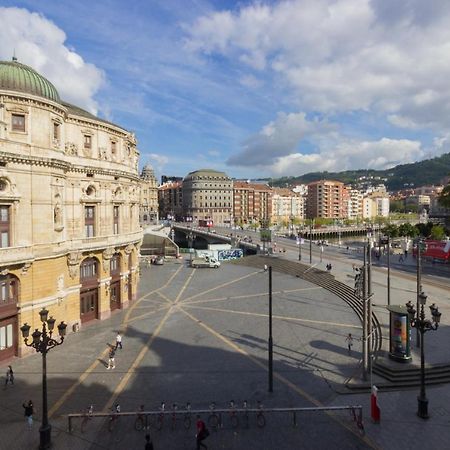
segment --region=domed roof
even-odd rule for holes
[[[55,87],[45,78],[29,66],[19,63],[15,57],[12,61],[0,61],[0,90],[8,90],[30,94],[46,98],[59,103],[60,101],[59,95]]]
[[[194,171],[189,173],[184,179],[185,180],[193,179],[194,178],[225,178],[229,178],[226,174],[226,173],[218,171],[211,169],[199,169],[201,170]]]

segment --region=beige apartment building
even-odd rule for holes
[[[292,191],[292,190],[285,188],[273,188],[272,193],[272,208],[271,223],[282,226],[288,224],[292,225],[305,219],[305,197]]]
[[[313,182],[308,184],[307,213],[307,219],[322,218],[339,219],[346,218],[348,213],[348,195],[345,187],[342,182],[325,180],[319,180],[321,181]]]
[[[58,323],[63,320],[69,325],[68,330],[77,330],[87,322],[108,317],[114,309],[126,307],[136,296],[138,276],[138,256],[142,233],[139,223],[140,179],[137,171],[139,154],[134,135],[121,127],[103,120],[80,108],[62,101],[55,87],[46,79],[31,68],[14,60],[0,63],[0,360],[5,360],[15,355],[19,356],[28,348],[23,345],[19,327],[26,322],[34,329],[40,327],[39,311],[45,306]]]
[[[272,189],[267,185],[259,183],[252,183],[248,181],[233,181],[233,220],[234,224],[247,224],[270,219],[272,207]]]
[[[158,223],[158,190],[157,181],[152,167],[148,164],[146,164],[143,169],[140,176],[141,180],[140,199],[140,215],[139,219],[142,226],[146,226],[152,224]]]
[[[204,220],[211,221],[217,225],[226,225],[231,224],[233,211],[233,182],[231,178],[223,172],[209,169],[203,169],[189,173],[183,180],[182,186],[183,196],[183,216],[192,218],[193,223]]]

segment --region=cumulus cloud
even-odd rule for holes
[[[363,141],[351,140],[340,137],[339,142],[331,148],[324,148],[315,153],[309,154],[294,153],[277,159],[271,169],[277,175],[299,175],[310,172],[319,171],[327,171],[331,172],[348,170],[360,168],[383,170],[393,167],[399,164],[405,164],[421,160],[425,155],[425,151],[422,147],[420,142],[404,139],[391,139],[385,138],[375,141]]]
[[[250,137],[244,142],[242,151],[232,156],[228,160],[226,164],[240,166],[267,166],[272,164],[277,158],[288,155],[293,153],[301,140],[306,136],[312,139],[320,133],[326,134],[332,131],[333,127],[325,121],[316,120],[308,120],[304,112],[286,114],[282,112],[278,114],[276,119],[263,127],[260,132]]]
[[[158,154],[154,153],[149,153],[151,154],[147,154],[148,159],[153,162],[153,164],[157,170],[159,172],[163,171],[164,167],[169,163],[169,158],[165,155]]]
[[[98,106],[94,98],[96,93],[104,82],[104,73],[94,65],[86,62],[75,50],[66,45],[66,36],[63,30],[39,13],[33,13],[25,9],[0,7],[0,43],[0,58],[4,60],[10,60],[14,52],[20,62],[30,66],[54,84],[61,98],[86,109],[95,114],[97,113]]]
[[[290,101],[308,111],[318,111],[326,114],[360,110],[389,115],[395,125],[421,128],[430,127],[436,130],[449,129],[447,118],[450,113],[450,60],[448,56],[450,48],[450,3],[446,0],[395,2],[387,0],[286,0],[269,4],[257,2],[245,4],[235,11],[212,12],[197,19],[188,30],[189,34],[186,46],[190,50],[210,55],[217,54],[228,59],[230,63],[246,67],[251,72],[264,72],[276,77],[289,88]]]

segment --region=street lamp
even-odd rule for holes
[[[192,230],[190,230],[187,236],[189,248],[190,258],[190,263],[192,263],[192,248],[194,237]]]
[[[56,320],[51,316],[48,318],[49,311],[43,308],[39,313],[42,324],[42,332],[37,329],[32,333],[32,342],[28,343],[30,329],[31,327],[26,323],[20,328],[25,345],[33,348],[38,352],[42,354],[42,392],[43,404],[42,423],[39,430],[40,434],[40,441],[39,450],[48,449],[51,445],[51,426],[48,420],[47,393],[47,377],[46,356],[49,350],[63,343],[66,332],[67,325],[62,321],[57,327],[60,341],[55,340],[52,336]]]
[[[427,297],[424,292],[419,293],[420,313],[416,318],[416,311],[411,301],[409,301],[406,305],[411,326],[417,329],[420,333],[421,339],[421,378],[420,393],[418,397],[418,409],[417,414],[420,418],[427,419],[428,417],[428,401],[425,390],[425,374],[424,351],[424,334],[428,331],[432,330],[434,331],[438,330],[441,314],[434,303],[429,307],[432,316],[432,320],[426,319],[424,309],[426,303]]]
[[[298,239],[298,248],[299,246],[298,260],[301,261],[302,259],[302,238],[302,232],[299,232]]]

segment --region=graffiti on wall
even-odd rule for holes
[[[231,249],[227,250],[219,250],[218,253],[218,259],[219,261],[223,261],[241,258],[243,257],[243,250],[241,249]]]

